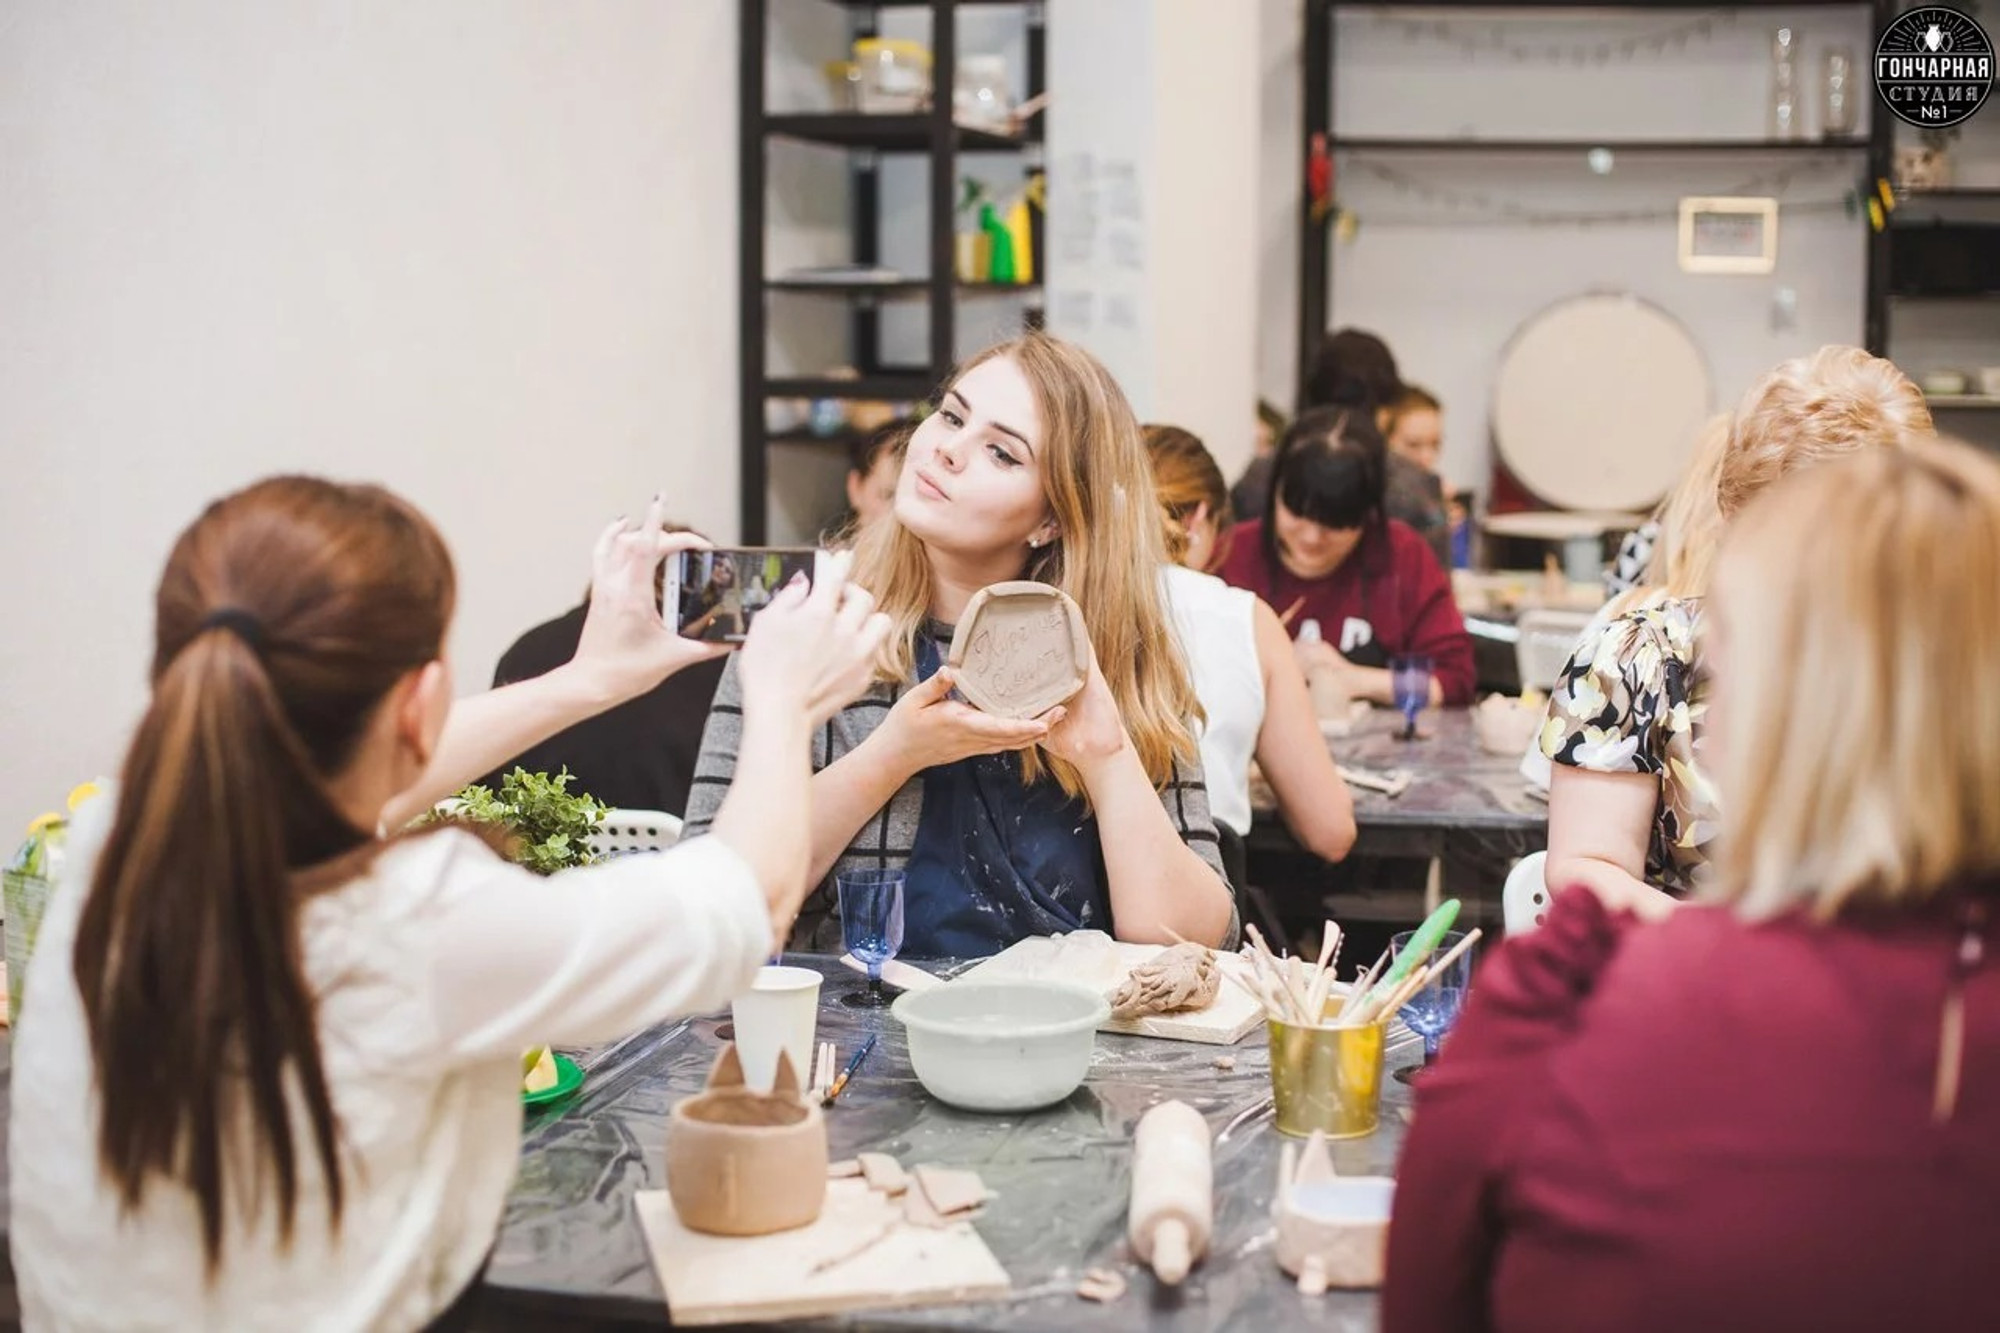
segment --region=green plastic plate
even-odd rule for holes
[[[581,1086],[584,1080],[583,1070],[571,1059],[560,1053],[555,1053],[554,1058],[557,1074],[556,1083],[538,1092],[522,1094],[523,1104],[529,1106],[537,1106],[559,1101],[575,1093]]]

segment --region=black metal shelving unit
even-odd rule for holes
[[[1886,266],[1885,293],[1890,300],[1933,301],[1958,303],[2000,300],[2000,189],[1976,188],[1948,188],[1898,192],[1898,206],[1890,215],[1892,262]],[[1957,233],[1958,268],[1978,271],[1955,273],[1948,282],[1926,274],[1923,266],[1909,266],[1894,256],[1897,240],[1908,241],[1930,234]],[[1983,263],[1971,262],[1973,252],[1985,258]]]
[[[1910,303],[1941,303],[1951,305],[2000,305],[2000,284],[1994,283],[1991,265],[1983,275],[1985,279],[1952,290],[1912,279],[1894,253],[1899,239],[1906,244],[1926,229],[1959,230],[1970,227],[1981,234],[1977,240],[1960,241],[1960,247],[1988,250],[2000,234],[2000,188],[1958,187],[1903,192],[1882,238],[1892,255],[1882,266],[1884,344],[1892,338],[1897,310]],[[1983,415],[2000,411],[2000,398],[1978,393],[1928,395],[1932,410],[1943,413],[1977,412]],[[1944,217],[1945,210],[1978,216]]]
[[[1332,122],[1334,77],[1337,60],[1335,14],[1342,9],[1444,8],[1482,11],[1497,20],[1496,10],[1641,10],[1713,8],[1712,0],[1537,0],[1501,6],[1490,0],[1427,0],[1412,6],[1375,0],[1306,0],[1302,70],[1303,114],[1300,161],[1303,170],[1315,135],[1325,135],[1330,152],[1436,154],[1579,154],[1597,148],[1645,156],[1745,153],[1793,154],[1851,152],[1865,159],[1867,180],[1889,179],[1894,145],[1893,118],[1881,105],[1871,106],[1867,136],[1777,140],[1750,138],[1668,139],[1448,139],[1339,136]],[[1332,301],[1329,243],[1333,218],[1314,219],[1309,196],[1301,203],[1300,305],[1297,332],[1297,387],[1301,392],[1316,349],[1329,326]],[[1882,355],[1888,345],[1889,235],[1887,229],[1870,232],[1865,249],[1866,278],[1865,339],[1870,350]],[[1731,8],[1866,8],[1878,32],[1900,8],[1896,0],[1737,0]]]
[[[743,542],[758,545],[767,539],[766,515],[772,445],[809,443],[844,448],[853,436],[767,430],[767,402],[781,398],[924,400],[933,393],[952,365],[958,301],[996,295],[1034,293],[1034,285],[956,282],[953,226],[959,157],[976,154],[1026,155],[1040,151],[1045,115],[1035,116],[1022,136],[1011,137],[958,126],[952,119],[958,9],[1014,7],[1025,11],[1027,96],[1042,92],[1047,78],[1045,6],[1037,0],[817,0],[848,12],[851,39],[878,34],[880,10],[927,11],[931,18],[932,106],[918,114],[770,113],[766,106],[765,61],[775,0],[741,0],[739,209],[743,227],[739,266],[740,416],[739,524]],[[776,279],[765,273],[765,203],[770,144],[776,138],[846,153],[850,178],[852,264],[878,263],[882,157],[893,154],[928,158],[928,277],[885,282]],[[849,361],[859,374],[851,378],[767,375],[770,297],[801,293],[848,302]],[[884,302],[920,302],[928,306],[927,358],[919,365],[886,364],[882,355],[880,311]],[[1038,266],[1043,253],[1041,221],[1035,217],[1030,245]],[[1042,169],[1026,157],[1030,172]]]

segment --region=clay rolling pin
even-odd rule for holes
[[[1146,1112],[1135,1129],[1128,1238],[1137,1254],[1167,1285],[1177,1285],[1207,1249],[1213,1226],[1211,1139],[1207,1124],[1199,1112],[1179,1101],[1167,1101]]]

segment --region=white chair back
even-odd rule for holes
[[[1517,621],[1516,660],[1521,687],[1550,692],[1593,618],[1591,613],[1538,607],[1522,612]]]
[[[1502,895],[1504,929],[1507,935],[1525,934],[1538,927],[1546,917],[1550,904],[1550,895],[1546,887],[1544,870],[1547,852],[1537,851],[1522,858],[1513,866],[1504,884]]]
[[[614,808],[607,811],[588,839],[593,854],[600,857],[635,852],[660,851],[672,847],[679,839],[683,826],[681,818],[664,811]]]

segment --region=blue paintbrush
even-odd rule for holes
[[[822,1102],[822,1106],[831,1106],[847,1085],[850,1079],[876,1043],[877,1036],[872,1033],[857,1050],[831,1085]]]

